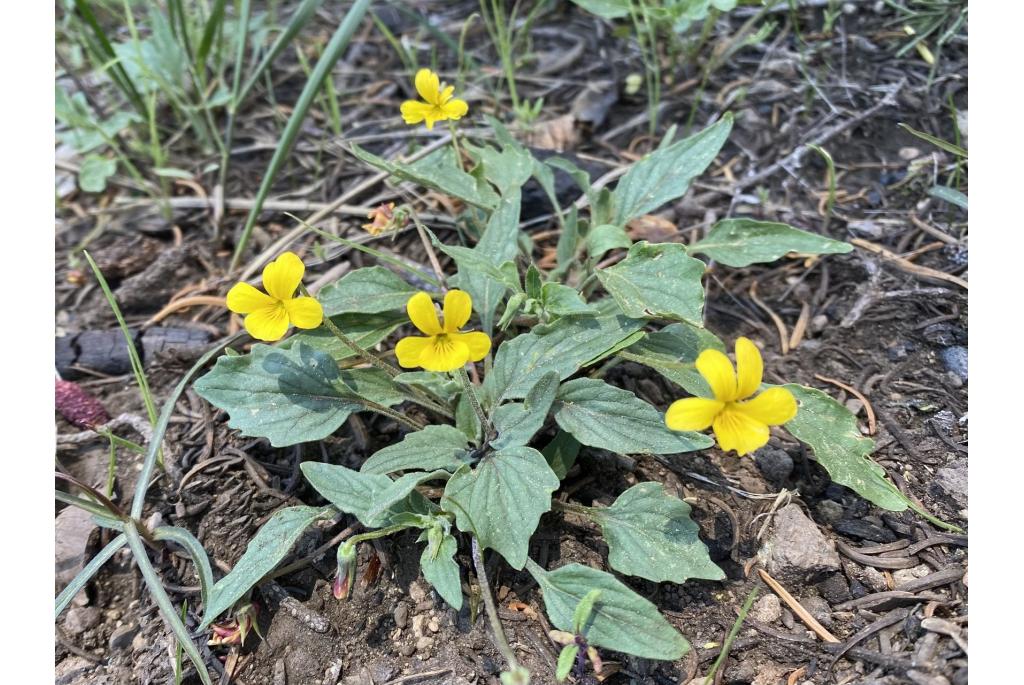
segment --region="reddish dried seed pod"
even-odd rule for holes
[[[110,420],[110,416],[99,401],[75,383],[57,378],[55,382],[55,408],[64,418],[77,427],[85,429],[92,429],[105,423]]]

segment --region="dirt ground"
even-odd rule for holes
[[[720,19],[695,62],[663,87],[662,123],[683,127],[692,109],[697,127],[727,109],[737,117],[733,133],[715,163],[684,199],[631,228],[636,238],[692,240],[718,219],[736,215],[778,221],[859,243],[851,254],[711,271],[706,325],[726,341],[743,334],[764,344],[767,381],[797,382],[824,390],[855,411],[877,443],[873,456],[904,493],[944,520],[967,529],[967,213],[927,195],[950,156],[897,127],[898,122],[952,140],[954,102],[966,133],[967,39],[950,41],[933,73],[916,51],[894,56],[906,39],[890,7],[869,2],[845,4],[831,34],[822,33],[822,7],[768,13],[776,28],[765,41],[739,49],[701,84],[704,66],[757,10],[741,8]],[[707,673],[749,590],[763,589],[714,682],[730,684],[967,685],[967,535],[946,533],[912,512],[887,513],[834,483],[798,442],[778,432],[756,458],[739,459],[713,450],[678,458],[633,457],[585,449],[560,492],[583,504],[607,504],[635,482],[655,480],[691,502],[704,539],[727,580],[656,584],[631,577],[623,580],[657,605],[694,648],[677,663],[650,661],[607,652],[604,683],[687,683]],[[301,568],[276,580],[291,599],[257,594],[263,639],[252,636],[241,649],[209,648],[199,639],[211,671],[247,684],[497,683],[502,664],[483,619],[449,609],[418,575],[419,552],[412,532],[362,546],[356,595],[342,604],[330,596],[334,549],[319,550],[354,522],[348,516],[306,533],[289,558]],[[58,366],[99,399],[110,415],[146,416],[137,389],[111,341],[105,367],[83,359],[83,332],[116,330],[116,323],[87,268],[68,257],[84,240],[111,282],[132,326],[151,335],[144,363],[160,403],[205,346],[229,333],[228,313],[217,305],[161,310],[185,296],[224,294],[226,262],[246,212],[229,211],[217,238],[207,209],[178,209],[169,222],[150,204],[113,212],[105,203],[124,190],[115,189],[98,205],[95,196],[73,196],[58,210],[56,296]],[[191,529],[223,574],[235,563],[260,525],[281,506],[321,503],[297,468],[304,459],[355,467],[400,435],[397,424],[368,414],[353,415],[335,437],[282,450],[227,429],[225,415],[188,390],[171,422],[167,468],[151,489],[145,516]],[[559,143],[596,177],[650,150],[644,96],[622,93],[623,78],[642,69],[638,52],[601,22],[567,2],[555,2],[532,29],[532,53],[519,74],[524,97],[544,97],[543,113],[527,139],[534,148]],[[125,550],[117,554],[56,624],[55,683],[173,683],[175,646]],[[367,29],[335,70],[348,136],[386,157],[428,140],[402,127],[397,107],[408,94],[401,63],[380,34]],[[786,587],[845,647],[841,656],[773,597],[752,566],[776,533],[776,514],[791,505],[838,549],[841,565],[831,574],[789,581]],[[309,214],[371,175],[347,155],[315,112],[271,200],[306,202]],[[489,566],[509,639],[538,684],[553,682],[556,654],[535,582],[495,558]],[[606,569],[606,547],[590,526],[568,514],[545,514],[530,554],[548,569],[574,561]],[[265,103],[240,118],[239,146],[225,198],[251,198],[273,150],[274,114]],[[58,416],[58,466],[88,483],[106,483],[109,456],[105,441],[74,439],[79,430]],[[190,627],[197,628],[198,581],[186,558],[166,553],[153,559],[174,602],[188,602]],[[646,367],[622,362],[607,377],[663,409],[681,392]],[[553,252],[558,233],[542,193],[527,191],[523,215],[542,255]],[[452,36],[477,5],[471,2],[415,3],[416,10]],[[140,459],[123,448],[117,453],[116,501],[129,500]],[[259,223],[251,258],[295,224],[270,210]],[[369,265],[365,255],[329,249],[324,262],[312,257],[308,283],[340,264]],[[58,533],[83,531],[93,553],[109,538],[58,507]],[[836,201],[827,217],[827,167],[806,145],[818,142],[836,159]],[[414,261],[427,261],[417,240],[407,234],[376,246]],[[282,69],[275,97],[282,109],[298,95],[302,71]],[[424,37],[407,15],[383,6],[379,14],[397,36]],[[468,33],[467,48],[481,64],[498,65],[480,24]],[[349,202],[369,207],[397,195],[380,183]],[[333,214],[324,227],[355,233],[365,218]],[[468,93],[475,113],[495,110],[491,91],[475,88]],[[191,330],[173,354],[158,343],[167,328]],[[199,170],[208,160],[182,158],[174,166]],[[429,194],[416,200],[438,214],[445,209]],[[314,235],[292,247],[313,256]],[[197,188],[179,184],[179,197],[196,197]],[[571,184],[564,183],[562,203],[575,199]],[[185,659],[185,683],[199,682]],[[132,440],[143,440],[131,427],[117,431]]]

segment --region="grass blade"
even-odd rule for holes
[[[369,8],[370,0],[356,0],[327,45],[310,78],[303,89],[286,126],[259,188],[254,205],[248,216],[241,236],[232,258],[229,270],[234,271],[237,267],[252,232],[253,227],[278,173],[291,151],[298,137],[302,124],[311,105],[324,80],[343,53]]]
[[[90,266],[117,320],[125,339],[132,368],[136,381],[139,386],[151,425],[156,422],[156,411],[151,392],[141,359],[135,346],[132,336],[113,294],[105,278],[88,251],[82,251]]]
[[[87,0],[73,0],[78,13],[92,31],[95,41],[94,45],[106,60],[111,62],[111,71],[112,79],[132,104],[139,114],[145,116],[145,107],[142,99],[134,84],[116,55],[110,42],[91,9]]]
[[[903,123],[898,123],[897,126],[918,138],[928,142],[950,153],[959,157],[968,157],[968,151],[962,147],[954,144],[932,135],[926,132],[915,129]]]
[[[211,564],[203,546],[191,532],[184,528],[173,526],[162,526],[153,530],[153,537],[159,541],[169,540],[176,543],[185,549],[192,558],[200,584],[202,601],[205,607],[208,600],[210,589],[214,584]]]
[[[130,515],[135,519],[141,518],[146,494],[156,465],[161,443],[168,427],[178,399],[194,376],[200,370],[214,357],[220,353],[224,348],[242,337],[243,333],[238,333],[222,340],[205,353],[182,378],[166,400],[154,427],[153,432],[136,485]]]
[[[238,101],[244,100],[248,93],[262,74],[294,38],[301,29],[313,15],[320,4],[322,0],[304,0],[296,10],[282,33],[277,38],[251,74],[239,92]],[[243,61],[239,60],[236,64],[241,65]]]
[[[226,0],[214,0],[210,15],[207,20],[196,54],[196,61],[199,66],[204,68],[215,37],[223,22],[225,12]],[[243,37],[247,27],[242,27]]]
[[[57,618],[77,594],[109,559],[126,544],[127,538],[125,534],[120,534],[109,543],[94,557],[89,562],[57,597],[55,601],[55,618]]]
[[[193,663],[201,680],[204,685],[214,685],[203,659],[165,589],[159,576],[150,561],[141,537],[132,520],[125,524],[125,535],[148,588],[160,610],[165,622],[174,634],[178,642]]]
[[[754,602],[759,591],[759,589],[756,585],[747,596],[737,618],[728,634],[719,654],[710,671],[703,682],[703,685],[709,685],[713,682],[715,674],[722,664],[729,653],[731,646]]]

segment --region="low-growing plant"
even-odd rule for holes
[[[353,145],[353,156],[399,180],[413,182],[460,202],[467,243],[444,241],[420,223],[435,273],[396,260],[356,269],[310,296],[302,284],[304,267],[299,256],[286,252],[263,270],[263,290],[242,282],[228,292],[228,308],[245,315],[244,327],[258,342],[246,353],[227,354],[195,384],[196,392],[229,415],[229,426],[280,447],[324,439],[336,432],[354,412],[373,412],[393,420],[406,430],[401,439],[374,452],[357,470],[327,462],[305,461],[301,472],[327,504],[281,508],[259,531],[232,571],[211,587],[204,603],[203,628],[238,604],[281,563],[304,530],[319,520],[349,513],[366,528],[339,545],[333,594],[340,599],[351,595],[360,543],[408,530],[419,531],[421,573],[444,601],[458,610],[464,601],[459,549],[467,550],[498,647],[508,663],[503,682],[529,682],[505,638],[485,570],[483,551],[497,552],[512,568],[529,572],[541,589],[547,614],[566,646],[558,670],[561,677],[582,654],[599,666],[598,647],[655,659],[677,659],[689,644],[650,602],[610,573],[576,563],[548,570],[530,557],[530,542],[543,514],[555,510],[596,523],[608,546],[608,565],[616,572],[656,582],[724,579],[701,540],[687,504],[652,481],[631,486],[608,507],[588,506],[554,497],[567,473],[588,448],[678,460],[715,446],[744,456],[766,445],[773,424],[807,445],[831,477],[885,510],[919,510],[868,457],[874,446],[847,409],[820,391],[796,384],[764,384],[760,351],[749,339],[737,339],[735,368],[722,341],[704,326],[706,257],[722,268],[772,262],[794,252],[805,256],[847,253],[852,246],[783,224],[739,218],[722,219],[695,243],[632,241],[626,223],[685,195],[691,181],[709,167],[728,137],[733,121],[729,114],[686,139],[668,140],[629,168],[613,189],[595,187],[566,159],[537,160],[492,118],[495,144],[463,141],[408,164],[387,160]],[[554,207],[561,229],[553,270],[538,265],[530,236],[519,228],[523,185],[534,177],[553,199],[553,170],[568,171],[581,187],[588,209]],[[624,359],[650,367],[687,393],[665,412],[605,379],[607,370]],[[426,69],[415,78],[423,102],[403,105],[402,113],[409,124],[459,120],[469,110]],[[414,213],[390,207],[368,225],[379,234]],[[452,272],[443,274],[435,251],[450,258]],[[399,328],[406,334],[393,346],[387,342]]]

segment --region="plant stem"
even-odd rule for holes
[[[500,622],[483,561],[482,555],[477,538],[473,535],[471,544],[473,561],[478,580],[496,645],[508,664],[509,670],[513,671],[519,668],[519,664],[508,642]]]
[[[345,345],[364,361],[384,371],[393,378],[399,374],[399,370],[366,350],[340,330],[333,322],[330,318],[325,316],[323,320],[323,325]],[[300,284],[300,292],[305,296],[312,297],[309,293],[305,286]]]
[[[419,431],[425,428],[424,425],[390,408],[362,397],[358,397],[358,402],[362,404],[369,410],[379,413],[396,421],[415,431]]]
[[[760,589],[755,586],[748,595],[740,610],[738,617],[727,636],[723,644],[717,659],[714,663],[711,670],[703,682],[703,685],[710,685],[714,678],[715,673],[727,657],[733,642],[741,627]]]
[[[578,514],[589,518],[593,518],[593,508],[569,502],[563,502],[556,499],[552,499],[552,508],[564,512]]]
[[[494,434],[494,429],[492,423],[483,410],[475,391],[475,389],[464,367],[460,367],[458,374],[469,400],[480,422],[483,433],[483,438],[484,442],[490,441]]]
[[[460,170],[465,171],[461,149],[461,148],[458,142],[458,137],[455,125],[450,119],[448,125],[450,131],[452,144],[457,164]]]
[[[353,546],[365,541],[381,538],[411,527],[410,525],[402,524],[397,524],[387,527],[355,535],[346,540],[341,544]]]

